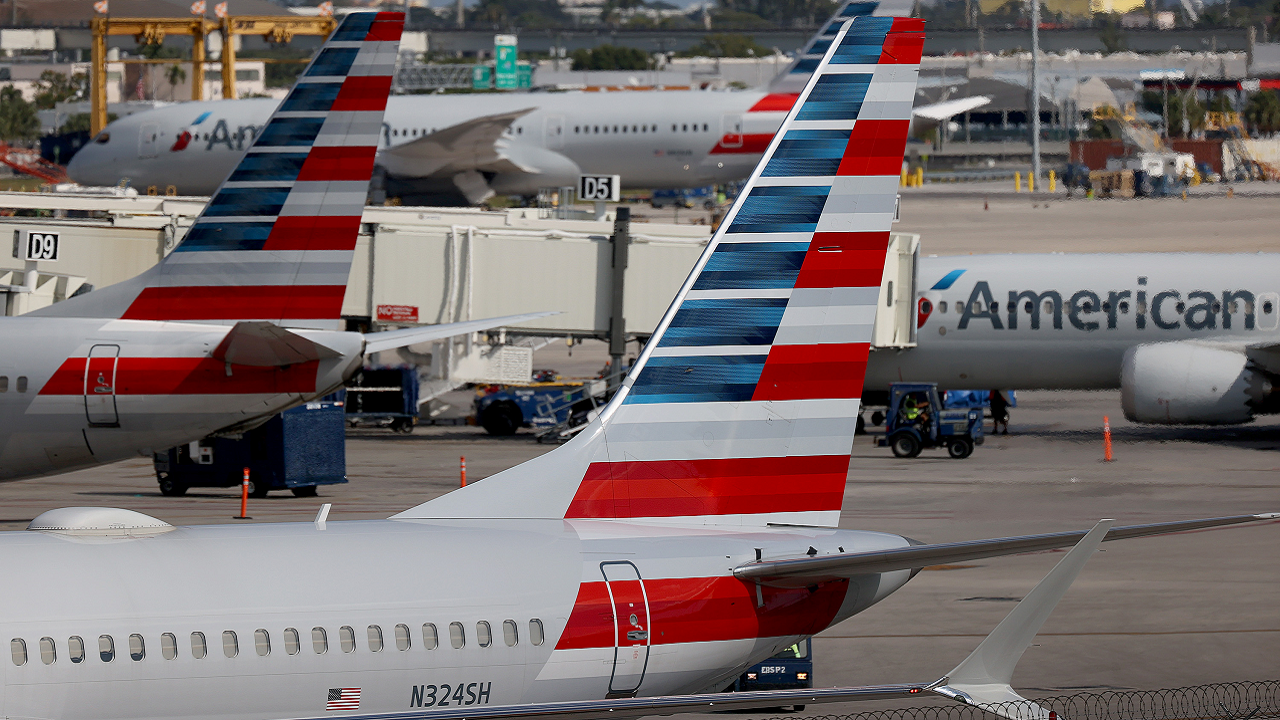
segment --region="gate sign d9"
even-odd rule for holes
[[[579,181],[578,196],[580,200],[601,202],[605,201],[618,202],[620,198],[620,175],[581,175]]]
[[[58,233],[38,232],[29,232],[27,238],[25,259],[33,261],[57,261],[59,253],[59,237]]]

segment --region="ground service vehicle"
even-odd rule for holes
[[[525,386],[509,386],[480,391],[475,399],[475,415],[477,422],[493,435],[511,435],[522,427],[545,429],[571,420],[573,415],[580,414],[584,417],[597,406],[592,400],[592,393],[599,395],[603,390],[603,381],[585,383],[572,382],[535,383]]]
[[[971,455],[975,446],[983,443],[983,414],[981,409],[944,409],[938,395],[937,385],[929,383],[894,383],[889,389],[889,407],[886,419],[885,437],[877,440],[879,446],[889,446],[896,457],[911,458],[918,456],[923,449],[945,447],[952,458],[963,459]]]
[[[729,688],[733,691],[777,690],[788,689],[803,689],[813,687],[813,673],[812,642],[811,637],[789,646],[767,659],[748,668]],[[799,711],[804,710],[805,705],[794,705],[794,710]]]

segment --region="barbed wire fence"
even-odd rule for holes
[[[1263,720],[1280,718],[1280,681],[1246,681],[1144,691],[1115,691],[1085,692],[1032,699],[1034,703],[1060,720]],[[999,716],[980,707],[956,703],[951,705],[870,711],[839,715],[807,715],[805,720],[991,720]],[[1036,718],[1035,709],[1022,703],[1008,703],[995,708],[1015,717]],[[768,720],[791,720],[787,718],[771,718]]]

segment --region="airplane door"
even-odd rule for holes
[[[615,659],[608,698],[633,697],[641,684],[647,664],[650,642],[650,623],[648,602],[643,582],[635,565],[629,562],[605,562],[601,567],[614,611],[615,629]]]
[[[743,146],[743,117],[739,114],[726,114],[722,116],[722,131],[721,146],[726,147],[734,148]]]
[[[119,345],[94,345],[91,349],[86,364],[84,393],[87,418],[90,426],[101,427],[119,427],[115,393],[117,364],[119,351]]]
[[[139,158],[152,158],[158,156],[158,125],[152,124],[148,124],[141,127],[139,133]]]
[[[549,149],[559,149],[563,147],[564,141],[565,117],[558,115],[550,115],[545,118],[545,147]]]

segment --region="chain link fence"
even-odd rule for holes
[[[1280,681],[1247,681],[1145,691],[1102,691],[1036,698],[1034,702],[1061,720],[1262,720],[1280,718]],[[997,716],[977,707],[957,703],[953,705],[870,711],[844,715],[810,715],[806,720],[990,720]],[[998,708],[1015,717],[1031,718],[1037,715],[1028,707],[1017,707],[1023,703],[1010,703]],[[771,718],[767,720],[791,720],[787,718]]]

